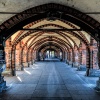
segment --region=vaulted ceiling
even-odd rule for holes
[[[34,48],[36,49],[42,47],[43,45],[48,46],[51,44],[53,47],[55,43],[59,48],[66,49],[66,50],[70,48],[74,48],[76,46],[78,49],[80,42],[86,43],[84,44],[89,45],[91,36],[89,35],[92,34],[84,30],[80,31],[43,31],[23,30],[17,30],[16,33],[15,31],[11,37],[13,44],[16,44],[22,41],[29,47],[27,48]],[[85,13],[99,22],[100,22],[100,14],[96,14],[93,12],[99,12],[100,8],[100,4],[99,0],[91,0],[91,3],[89,3],[89,0],[37,0],[39,1],[35,0],[0,0],[0,22],[1,24],[13,16],[17,14],[30,8],[44,4],[53,2],[56,3],[61,4],[65,6],[68,6],[84,13]],[[82,27],[77,25],[76,24],[66,20],[66,21],[59,18],[53,20],[49,20],[45,18],[30,22],[22,27],[25,29],[25,28],[32,29],[45,29],[43,30],[50,29],[63,29],[79,29]]]
[[[87,12],[87,13],[90,12],[100,12],[100,0],[90,0],[92,1],[86,0],[0,0],[0,12],[21,12],[27,9],[40,5],[48,3],[56,3],[71,7],[76,9],[84,13]],[[1,14],[0,17],[0,23],[2,23],[9,18],[15,14],[10,15],[12,14],[6,14],[8,15]],[[95,19],[100,22],[100,14],[87,14],[90,16],[94,18]]]

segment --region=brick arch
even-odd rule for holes
[[[40,32],[35,35],[36,37],[32,40],[32,42],[30,43],[30,46],[34,42],[35,39],[38,38],[38,36],[40,36],[46,33],[45,32]],[[24,49],[24,47],[25,47],[30,39],[32,39],[34,37],[34,35],[28,39],[22,48]],[[68,39],[65,38],[64,36],[61,36],[64,37],[65,39],[68,41],[69,44],[72,46],[70,43]],[[71,39],[76,46],[76,43]],[[67,35],[67,36],[69,36]],[[37,36],[36,35],[37,35]],[[70,38],[70,37],[69,37]],[[78,47],[77,48],[78,48]]]
[[[34,48],[34,49],[37,48],[37,45],[39,45],[40,46],[43,43],[47,42],[49,40],[48,38],[47,39],[45,38],[43,39],[43,38],[41,40],[38,40],[34,43],[35,45],[34,47],[31,48]],[[59,47],[62,47],[62,45],[65,47],[67,47],[68,48],[67,45],[65,44],[66,42],[63,41],[63,40],[58,41],[58,40],[53,40],[56,41],[56,43],[59,43]],[[31,46],[30,48],[29,47],[27,52],[27,57],[29,52],[28,51],[30,51]],[[23,60],[23,57],[22,57],[22,60]],[[73,48],[69,45],[70,47]],[[61,46],[60,44],[62,44]],[[63,42],[65,42],[63,43]],[[45,40],[44,39],[45,39]],[[53,41],[52,41],[53,42]],[[63,41],[63,42],[62,42]],[[67,43],[68,44],[68,43]]]
[[[8,38],[17,31],[24,26],[33,21],[33,22],[47,17],[48,12],[52,12],[53,11],[57,13],[55,16],[55,17],[59,19],[60,18],[65,21],[67,20],[68,21],[75,24],[75,25],[79,26],[84,30],[90,33],[90,35],[96,39],[97,41],[97,35],[100,36],[99,31],[100,33],[100,23],[98,23],[98,22],[87,15],[85,15],[85,14],[78,11],[72,8],[58,4],[50,3],[48,4],[46,4],[32,8],[25,11],[19,14],[14,16],[5,22],[0,26],[0,34],[7,39]],[[31,13],[39,13],[35,15],[34,15]],[[63,13],[62,14],[61,16],[59,12]],[[97,31],[94,30],[96,29]],[[26,13],[28,14],[25,14]],[[68,13],[70,14],[67,14]]]
[[[75,42],[75,41],[66,34],[67,37],[72,41],[73,41],[73,43],[77,46]],[[27,45],[28,41],[33,37],[33,36],[28,39],[23,47],[23,48]],[[67,40],[68,40],[65,36],[61,35],[64,33],[60,32],[59,34]],[[36,38],[33,40],[32,41],[30,44],[32,44]],[[41,36],[41,31],[40,34],[36,34],[40,36]],[[43,31],[42,34],[45,34]],[[37,35],[36,37],[38,37]],[[79,47],[77,47],[77,48],[78,48]]]
[[[58,53],[62,50],[58,50],[60,49],[54,46],[49,47],[51,46],[49,46],[44,47],[43,50],[42,48],[40,52],[44,55],[45,54],[47,50],[52,50],[56,52],[57,53]]]
[[[41,46],[38,50],[39,51],[44,51],[48,48],[50,48],[50,46],[47,44],[45,44]],[[51,48],[55,48],[55,52],[57,49],[60,49],[61,52],[62,50],[63,49],[58,47],[60,46],[56,44],[53,46],[52,45]]]
[[[47,42],[49,40],[48,37],[43,38],[41,40],[38,40],[31,45],[35,44],[34,48],[36,48],[37,47],[37,45],[39,45],[45,42],[44,41]],[[60,42],[62,44],[64,43],[67,44],[66,46],[69,45],[71,49],[72,48],[71,45],[70,45],[64,41],[64,40],[60,39],[59,38],[55,37],[56,38],[56,40],[59,43],[60,47],[62,47],[62,45],[60,45]],[[23,54],[24,47],[22,48],[22,50],[21,50],[21,55]],[[21,64],[23,60],[23,56],[21,56]],[[28,48],[28,51],[30,51],[31,46]],[[27,52],[27,55],[28,55],[28,52]],[[26,46],[25,44],[24,46]],[[60,40],[58,41],[58,40]],[[53,37],[54,38],[54,37]],[[58,40],[57,39],[58,39]],[[68,48],[68,47],[67,47]]]
[[[35,50],[37,48],[38,49],[38,46],[40,47],[40,46],[42,46],[42,44],[49,43],[49,42],[52,42],[53,43],[53,41],[56,41],[59,44],[60,47],[64,46],[63,47],[67,47],[68,48],[68,46],[64,43],[62,41],[55,40],[53,39],[53,41],[48,41],[49,39],[48,38],[45,38],[45,40],[42,39],[41,40],[43,40],[43,41],[38,41],[38,42],[36,42],[36,44],[34,46],[32,45]],[[62,43],[60,44],[60,43]],[[44,41],[44,42],[43,41]],[[48,42],[47,41],[48,41]],[[62,45],[61,45],[62,44]],[[31,48],[31,47],[30,47]],[[72,48],[72,47],[71,48]],[[29,49],[28,49],[29,50]]]
[[[88,44],[86,40],[85,40],[77,34],[74,32],[66,32],[76,37],[80,40],[82,40],[88,47],[89,45],[89,41]],[[16,43],[12,45],[17,45],[21,40],[30,34],[37,32],[38,31],[30,31],[28,32],[21,37],[20,37],[18,41],[14,42]],[[48,25],[43,25],[36,28],[39,28],[51,25],[52,24],[46,24]],[[59,27],[59,25],[54,25],[55,27]],[[61,33],[62,34],[61,32],[57,32],[57,33]],[[67,36],[66,33],[65,36]],[[66,27],[61,27],[64,28]],[[63,32],[63,34],[64,34],[64,33]]]
[[[39,26],[39,28],[48,27],[46,26],[51,26],[58,27],[62,29],[65,29],[65,27],[60,25],[54,24],[46,24]],[[84,39],[88,44],[89,42],[86,38],[83,33],[78,31],[78,33],[83,37],[81,38],[85,38]],[[69,25],[70,26],[74,29],[77,29],[75,26],[68,22],[63,21],[64,23]]]
[[[42,49],[40,50],[43,52],[45,52],[47,49],[52,48],[56,51],[60,48],[58,48],[54,46],[53,46],[49,47],[51,46],[47,46]]]
[[[39,41],[40,42],[42,43],[44,40],[45,39],[49,37],[43,37],[45,38],[41,38],[41,39],[36,41],[36,42],[32,44],[31,42],[31,45],[27,48],[30,48],[33,44],[37,43],[37,45]],[[68,45],[72,48],[72,45],[67,43],[67,42],[59,38],[53,36],[52,38],[54,38],[61,41],[62,43],[62,40],[64,44],[65,43]],[[49,40],[49,39],[48,38],[48,40]],[[50,39],[50,41],[51,41],[51,40]]]
[[[39,51],[46,46],[50,45],[48,44],[50,43],[45,43],[47,42],[44,43],[41,45],[37,47],[36,46],[37,51]],[[63,47],[57,42],[51,44],[54,45],[52,46],[59,47],[61,51],[64,51],[64,47]],[[34,51],[34,46],[33,49]],[[69,50],[69,49],[68,48],[68,50]]]
[[[52,43],[52,45],[60,49],[61,52],[64,52],[64,47],[61,47],[60,43],[59,45],[58,42],[54,43]],[[42,46],[35,48],[37,49],[37,53],[38,52],[43,48],[47,46],[49,46],[49,44],[48,43],[44,43]],[[32,47],[32,51],[31,54],[32,54],[34,50],[35,52],[34,47]]]
[[[38,20],[34,22],[29,23],[25,28],[29,28],[38,23],[44,20],[45,19],[40,19],[42,20]],[[71,23],[70,22],[59,19],[61,21],[66,24],[75,29],[76,29],[78,28]],[[14,38],[13,42],[14,44],[14,40],[15,42],[18,38],[24,31],[20,31],[16,37]],[[82,32],[78,31],[77,32],[85,39],[83,40],[87,41],[88,44],[88,41]],[[48,27],[49,25],[61,28],[65,28],[59,25],[53,24],[47,24],[47,25]],[[41,27],[45,26],[46,24],[44,25]]]
[[[60,41],[54,40],[54,43],[52,42],[51,43],[53,43],[54,46],[56,44],[56,45],[59,45],[60,48],[62,48],[62,50],[64,52],[64,50],[68,50],[69,51],[69,47],[66,44],[63,44]],[[34,51],[36,49],[38,52],[42,45],[45,45],[47,42],[47,40],[44,43],[43,42],[42,43],[41,42],[39,44],[31,48],[34,48]],[[62,45],[60,45],[61,43]],[[63,45],[65,45],[64,47]],[[49,41],[50,42],[50,41]],[[56,42],[55,42],[56,41]],[[66,47],[66,48],[65,47]],[[64,49],[65,48],[65,49]],[[28,49],[29,50],[29,49]]]
[[[59,19],[66,20],[70,22],[75,24],[75,25],[79,26],[84,30],[90,33],[90,35],[96,39],[97,41],[98,39],[98,37],[96,36],[100,36],[99,34],[100,30],[100,23],[95,20],[89,16],[73,8],[66,6],[58,4],[52,3],[48,3],[50,4],[45,4],[31,8],[20,13],[12,17],[0,25],[0,34],[7,39],[8,38],[17,31],[24,26],[33,21],[33,22],[44,18],[47,18],[47,16],[49,12],[54,13],[56,14],[53,16]],[[95,30],[96,28],[96,32]],[[98,35],[96,35],[97,33]]]
[[[73,47],[63,40],[53,36],[52,40],[49,39],[48,37],[41,38],[41,39],[36,41],[35,43],[31,44],[31,45],[28,49],[32,48],[30,47],[34,45],[32,44],[36,44],[34,46],[34,49],[36,45],[39,45],[45,42],[51,41],[52,42],[53,42],[53,40],[57,40],[58,41],[62,44],[65,44],[67,46],[68,44],[70,48],[74,48]],[[55,39],[53,39],[53,38],[54,38]]]
[[[47,24],[43,25],[36,28],[41,28],[49,26],[52,26],[62,28],[64,29],[65,27],[59,25],[53,24]],[[83,37],[85,41],[89,44],[89,43],[85,36],[80,32],[78,32],[82,37],[82,39]],[[20,37],[18,36],[24,32],[23,31],[19,32],[19,33],[16,37],[13,42],[14,45],[14,41],[16,42],[17,37]],[[62,21],[67,24],[73,28],[77,28],[68,22],[66,22]],[[68,38],[72,40],[75,45],[77,44],[70,38]],[[32,22],[31,25],[28,26],[30,26],[34,25]],[[69,37],[68,34],[67,37]],[[38,20],[37,23],[39,22]]]

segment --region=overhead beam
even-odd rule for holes
[[[0,12],[0,14],[20,14],[20,12]],[[44,12],[42,12],[38,13],[28,12],[21,12],[21,14],[39,14]],[[100,12],[82,12],[85,14],[100,14]],[[70,12],[66,12],[66,14],[70,14]]]
[[[81,29],[39,29],[27,28],[29,29],[25,28],[23,28],[19,30],[26,30],[27,32],[27,30],[40,31],[84,31]]]
[[[27,30],[32,31],[40,31],[49,32],[62,31],[86,31],[88,30],[80,29],[82,28],[78,29],[69,29],[65,28],[61,29],[45,29],[33,28],[20,28],[19,30],[29,31]],[[100,30],[94,29],[90,31],[93,31],[94,33],[98,33]]]

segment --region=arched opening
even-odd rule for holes
[[[83,70],[83,68],[86,72],[86,76],[93,74],[93,69],[99,69],[99,65],[100,61],[99,60],[100,56],[99,52],[100,46],[99,42],[100,42],[99,38],[100,36],[99,31],[100,33],[100,23],[95,20],[87,15],[79,11],[69,7],[63,5],[52,3],[48,3],[50,4],[46,4],[35,7],[32,8],[24,11],[12,17],[5,22],[0,26],[0,48],[2,56],[1,59],[1,64],[5,66],[5,58],[6,57],[6,65],[6,70],[9,71],[14,77],[16,74],[16,70],[24,70],[24,67],[27,66],[29,67],[34,61],[43,60],[44,60],[45,56],[49,57],[47,58],[55,57],[59,58],[62,61],[66,61],[68,64],[74,66],[72,67],[77,67],[78,70]],[[4,51],[7,52],[5,56]],[[5,43],[7,45],[4,45],[4,41]],[[98,59],[97,56],[97,52],[98,53]]]

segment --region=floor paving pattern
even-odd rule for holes
[[[0,95],[0,100],[100,100],[100,95],[95,92],[93,88],[86,80],[85,75],[84,77],[75,70],[75,69],[68,65],[63,62],[57,61],[53,61],[49,60],[51,61],[38,62],[34,63],[34,64],[27,68],[24,68],[24,71],[17,71],[17,75],[13,77],[5,77],[6,82],[7,80],[7,85],[10,85],[11,87],[10,89],[4,92]],[[91,83],[92,85],[92,81],[88,81]]]

